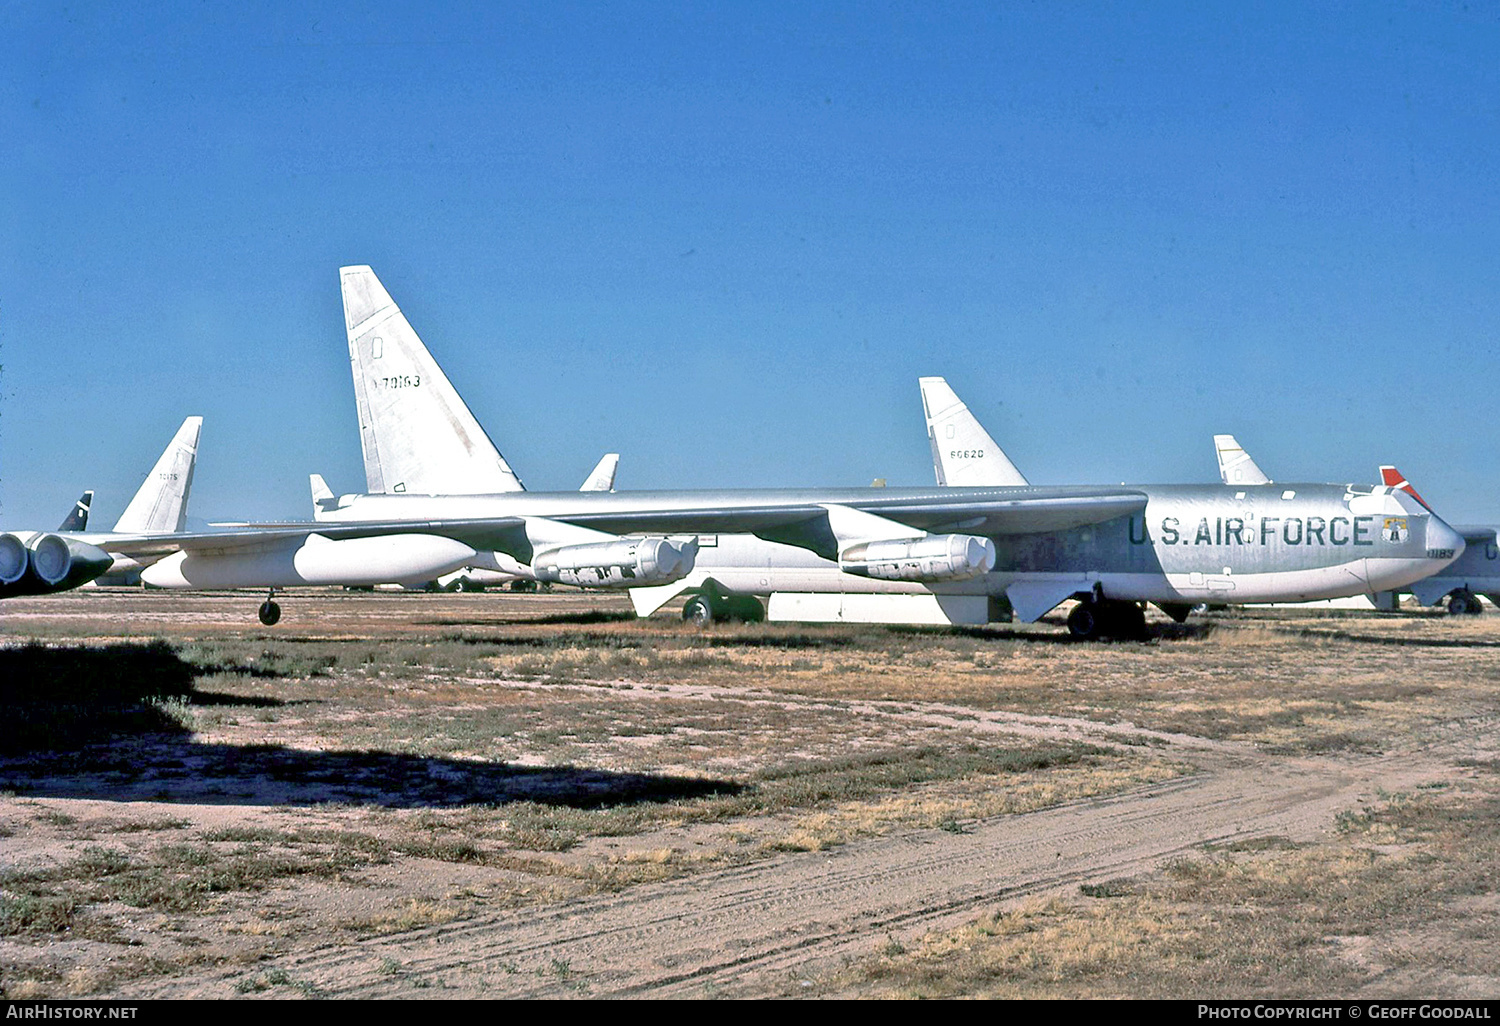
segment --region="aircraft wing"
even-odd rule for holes
[[[488,519],[363,524],[349,528],[369,534],[391,531],[432,533],[460,540],[475,547],[504,551],[526,563],[539,539],[566,536],[566,528],[587,529],[607,535],[692,535],[708,533],[744,533],[807,549],[832,560],[852,539],[834,528],[830,518],[849,510],[914,530],[908,534],[955,532],[994,537],[1063,530],[1106,521],[1143,510],[1148,497],[1135,489],[1014,489],[976,496],[950,495],[940,491],[885,498],[865,495],[842,502],[835,495],[823,500],[727,497],[722,503],[684,503],[679,495],[656,502],[644,498],[629,504],[588,504],[525,516]]]
[[[817,550],[825,547],[813,539],[826,533],[830,507],[854,509],[925,532],[958,531],[990,537],[1063,530],[1106,521],[1143,510],[1148,497],[1136,489],[1017,488],[975,496],[931,491],[913,495],[825,501],[727,498],[721,503],[683,501],[683,493],[664,493],[637,501],[603,504],[588,502],[554,510],[534,507],[524,514],[493,517],[349,522],[330,521],[227,524],[212,532],[85,536],[91,543],[130,555],[158,556],[180,551],[230,550],[286,542],[316,534],[335,540],[398,534],[427,534],[451,538],[481,549],[512,552],[521,544],[515,536],[546,524],[567,525],[617,535],[679,535],[705,533],[751,533]]]
[[[501,549],[504,535],[521,527],[525,521],[517,517],[462,521],[393,521],[340,524],[324,522],[294,522],[224,525],[226,529],[203,532],[175,532],[152,534],[105,533],[79,535],[81,539],[95,546],[135,558],[161,557],[178,552],[206,553],[248,550],[301,541],[314,534],[333,540],[377,537],[391,535],[428,534],[466,542],[478,548]]]
[[[1129,488],[1099,490],[1061,489],[1012,489],[1018,494],[980,498],[948,497],[940,493],[922,496],[850,501],[739,503],[674,508],[625,510],[609,509],[558,514],[554,519],[619,534],[649,532],[670,534],[728,532],[760,534],[827,517],[829,505],[846,506],[928,532],[951,530],[989,536],[1013,535],[1062,530],[1106,521],[1144,509],[1146,494]]]

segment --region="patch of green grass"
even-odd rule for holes
[[[0,894],[0,936],[8,937],[23,934],[63,933],[72,929],[80,907],[80,901],[74,896],[51,894],[24,894],[14,895]]]

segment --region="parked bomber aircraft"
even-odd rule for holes
[[[1466,541],[1462,555],[1433,575],[1414,582],[1407,589],[1377,589],[1373,597],[1376,608],[1397,609],[1400,590],[1410,591],[1423,605],[1434,606],[1447,601],[1448,612],[1457,615],[1481,613],[1480,593],[1500,606],[1500,547],[1495,526],[1460,526],[1455,529]],[[1232,435],[1215,435],[1215,444],[1219,459],[1221,477],[1225,484],[1242,483],[1270,484],[1270,480]],[[1402,474],[1393,466],[1386,465],[1379,468],[1384,486],[1401,490],[1430,510],[1426,503]]]
[[[403,480],[404,491],[346,495],[322,504],[316,524],[262,525],[266,539],[282,538],[285,548],[272,551],[182,551],[145,570],[146,581],[168,587],[310,584],[297,561],[304,554],[342,549],[328,564],[352,568],[357,549],[383,544],[389,554],[435,555],[438,545],[462,546],[475,556],[449,565],[481,565],[520,576],[590,587],[673,585],[692,574],[703,536],[747,535],[817,557],[819,575],[837,574],[840,590],[881,589],[893,581],[935,594],[979,600],[1004,599],[1022,620],[1035,620],[1069,598],[1081,599],[1068,623],[1079,636],[1139,629],[1144,601],[1182,618],[1194,602],[1260,602],[1335,597],[1410,584],[1456,559],[1464,541],[1437,516],[1399,488],[1357,485],[1038,487],[1020,484],[960,487],[554,493],[523,492],[508,467],[493,469],[504,488],[485,494],[421,494],[421,478]],[[425,348],[369,268],[345,268],[362,286],[344,289],[346,326],[352,353],[366,346],[382,361],[378,382],[367,382],[365,402],[378,405],[397,392],[421,393],[434,409],[456,412],[461,404],[445,376],[420,371]],[[720,584],[729,595],[757,595],[772,590],[755,577]]]
[[[75,588],[92,580],[108,569],[112,560],[108,553],[76,538],[48,532],[9,531],[0,533],[0,598],[48,594]]]
[[[0,535],[0,597],[43,594],[71,589],[86,583],[132,572],[144,564],[135,557],[113,550],[111,542],[121,538],[130,539],[141,533],[172,533],[183,529],[202,417],[186,418],[111,532],[90,534],[86,529],[94,492],[86,491],[55,533],[14,532]]]
[[[1483,611],[1478,595],[1485,594],[1495,605],[1500,605],[1500,543],[1500,534],[1495,526],[1468,526],[1456,528],[1467,544],[1460,557],[1434,575],[1412,583],[1409,589],[1422,604],[1431,606],[1441,604],[1446,598],[1448,611],[1456,615],[1476,615]],[[1426,503],[1398,470],[1392,466],[1382,466],[1380,470],[1384,484],[1404,491],[1426,507]]]

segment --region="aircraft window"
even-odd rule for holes
[[[1295,490],[1287,490],[1282,493],[1282,500],[1289,500],[1295,498]]]
[[[372,359],[380,359],[383,355],[383,339],[380,337],[374,337],[371,343],[371,355]]]
[[[955,425],[949,424],[946,428],[946,437],[949,439],[954,439],[956,431]]]
[[[1246,496],[1246,492],[1241,491],[1237,492],[1235,496],[1236,500],[1244,500]]]

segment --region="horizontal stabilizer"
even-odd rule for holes
[[[1227,485],[1262,485],[1271,483],[1271,479],[1264,474],[1249,454],[1243,449],[1231,434],[1214,435],[1215,448],[1222,481]]]
[[[189,498],[203,418],[198,415],[186,418],[114,527],[116,533],[157,533],[182,531],[185,525]]]
[[[1025,486],[1028,482],[942,377],[923,377],[919,382],[929,438],[932,448],[937,484],[950,487]]]

